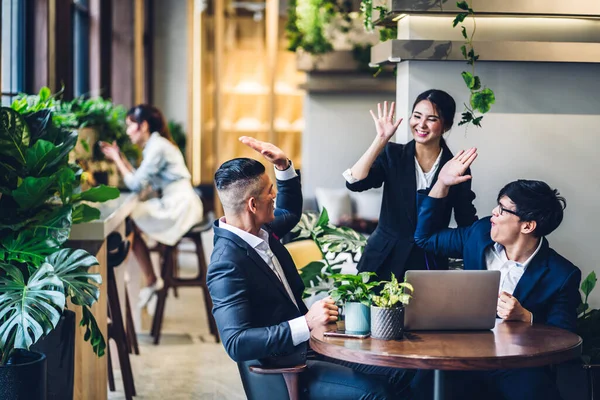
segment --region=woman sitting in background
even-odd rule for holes
[[[100,142],[101,149],[107,159],[115,163],[127,187],[134,192],[140,192],[148,187],[161,193],[160,197],[140,202],[131,215],[135,225],[134,229],[133,250],[146,280],[146,287],[141,290],[139,296],[139,306],[144,307],[156,291],[161,290],[164,284],[161,278],[156,276],[151,261],[148,247],[141,235],[142,232],[155,241],[167,245],[175,245],[190,228],[201,221],[203,217],[203,207],[200,199],[191,185],[191,176],[185,164],[182,154],[173,141],[162,113],[154,106],[144,104],[131,108],[126,115],[127,133],[132,142],[142,149],[143,159],[138,169],[133,168],[115,143]]]

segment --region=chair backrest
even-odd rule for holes
[[[298,270],[302,269],[305,266],[309,263],[313,261],[318,261],[323,259],[322,255],[316,243],[313,240],[307,239],[305,240],[301,240],[288,243],[285,246],[292,258]]]
[[[255,365],[260,365],[255,361],[237,362],[240,375],[246,396],[248,400],[263,400],[267,399],[288,400],[289,398],[286,384],[282,375],[280,374],[271,374],[267,375],[252,373],[249,369],[250,366]]]

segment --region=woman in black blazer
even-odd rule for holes
[[[403,279],[405,271],[411,269],[448,269],[448,259],[427,252],[415,245],[413,236],[415,231],[418,206],[416,192],[423,189],[428,192],[436,181],[440,168],[454,156],[441,136],[452,127],[456,107],[454,99],[444,91],[432,89],[420,94],[415,101],[409,123],[414,140],[404,145],[389,142],[403,119],[393,120],[395,105],[393,101],[388,111],[387,102],[378,105],[378,116],[371,112],[378,133],[372,144],[352,168],[344,172],[348,189],[358,192],[380,187],[385,183],[378,226],[370,238],[358,266],[358,271],[375,271],[380,279],[389,279],[392,271],[399,279]],[[447,206],[439,222],[442,227],[448,227],[453,209],[457,226],[468,226],[478,219],[473,202],[475,195],[471,190],[471,179],[451,188],[448,197]]]

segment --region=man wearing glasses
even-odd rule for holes
[[[465,173],[477,156],[476,148],[462,151],[446,164],[440,172],[436,183],[428,195],[418,194],[420,207],[414,241],[426,250],[452,257],[464,259],[464,269],[469,270],[500,270],[501,278],[497,315],[503,319],[548,324],[572,331],[576,328],[577,308],[580,302],[579,286],[581,278],[581,270],[549,247],[546,237],[560,225],[566,203],[564,198],[542,181],[520,180],[509,183],[500,190],[491,217],[483,218],[468,227],[437,230],[437,216],[443,208],[449,187],[472,178]],[[452,384],[456,389],[473,388],[462,380],[479,381],[508,399],[560,399],[559,394],[547,368],[529,368],[523,369],[469,372],[455,375],[460,384]],[[462,393],[457,398],[482,398],[480,393],[473,391],[469,395]]]

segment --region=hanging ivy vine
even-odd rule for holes
[[[467,1],[459,1],[456,6],[462,11],[457,14],[453,21],[453,27],[460,25],[462,35],[465,40],[465,44],[461,48],[461,52],[468,65],[471,65],[471,72],[463,71],[461,74],[466,85],[470,92],[470,97],[469,104],[464,104],[465,108],[461,120],[457,125],[473,124],[474,126],[481,127],[481,122],[484,114],[490,111],[491,107],[495,102],[495,94],[491,89],[483,86],[480,77],[476,75],[475,68],[476,61],[479,59],[479,55],[474,51],[473,40],[476,30],[475,12]],[[471,17],[473,24],[472,31],[469,33],[463,23],[467,17]]]

